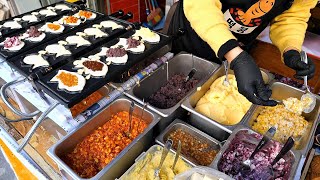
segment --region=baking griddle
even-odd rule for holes
[[[57,68],[62,65],[56,65],[57,63],[64,64],[71,59],[79,57],[84,54],[86,54],[107,42],[108,42],[124,34],[126,31],[120,29],[116,29],[112,31],[111,29],[104,29],[104,31],[110,35],[107,37],[97,38],[90,37],[86,39],[91,42],[91,46],[84,46],[76,47],[76,45],[69,45],[65,47],[71,52],[71,56],[61,56],[56,58],[55,55],[44,55],[43,57],[49,62],[50,66],[56,66]],[[69,36],[74,35],[78,32],[83,32],[87,28],[92,27],[92,24],[98,24],[102,21],[107,20],[112,20],[108,17],[104,17],[104,18],[77,29],[74,31],[65,34],[51,41],[45,43],[21,54],[12,58],[8,60],[8,64],[19,72],[23,76],[27,77],[33,73],[35,73],[44,68],[45,67],[40,67],[33,69],[31,65],[26,65],[28,64],[23,63],[23,59],[27,56],[33,54],[37,54],[40,50],[44,50],[47,45],[53,44],[57,44],[61,40],[65,40]],[[130,23],[115,19],[111,19],[125,27],[130,25]]]
[[[11,51],[5,50],[3,46],[0,46],[0,56],[1,56],[5,59],[10,61],[10,58],[18,56],[18,55],[27,51],[31,49],[36,50],[34,49],[39,49],[35,47],[42,46],[40,45],[45,46],[40,48],[44,49],[46,46],[43,45],[53,42],[52,40],[58,39],[59,40],[67,34],[70,34],[70,32],[73,32],[83,28],[83,27],[87,27],[92,25],[96,21],[94,20],[99,20],[100,18],[105,17],[101,14],[99,13],[93,12],[97,14],[97,17],[93,20],[88,20],[85,22],[77,26],[71,26],[63,25],[65,28],[63,32],[59,34],[57,34],[45,32],[43,33],[46,33],[46,38],[40,42],[31,42],[27,40],[23,40],[25,43],[24,47],[18,51]],[[38,29],[39,28],[44,25],[48,22],[52,22],[56,21],[60,19],[65,15],[72,15],[78,12],[79,11],[75,12],[69,11],[69,13],[63,15],[57,16],[56,17],[52,19],[43,21],[42,22],[35,25]],[[26,32],[29,27],[27,27],[21,29],[15,33],[12,33],[11,36],[17,36]]]
[[[4,27],[0,28],[0,31],[2,34],[1,38],[4,38],[10,36],[14,33],[21,31],[21,29],[38,24],[40,22],[45,21],[49,21],[56,18],[57,16],[61,16],[69,13],[71,11],[69,10],[60,11],[62,10],[56,10],[57,15],[55,16],[48,16],[48,17],[41,15],[37,16],[39,20],[40,21],[34,22],[20,21],[19,23],[21,24],[22,28],[20,29],[16,29],[6,28]],[[58,4],[64,4],[72,8],[74,7],[78,7],[80,6],[62,1],[60,2],[56,3],[28,12],[21,14],[17,16],[13,17],[10,18],[0,22],[0,25],[4,24],[5,22],[12,21],[16,18],[22,18],[23,16],[31,14],[33,12],[38,12],[41,10],[47,9],[47,7],[54,6]]]
[[[139,54],[135,54],[128,52],[128,62],[124,65],[114,65],[112,64],[108,66],[109,69],[107,75],[103,78],[91,78],[87,81],[85,86],[83,90],[79,93],[73,93],[58,89],[58,83],[53,83],[49,81],[57,74],[58,68],[45,76],[40,78],[36,83],[41,88],[48,94],[52,97],[57,100],[62,104],[68,107],[72,107],[74,105],[78,103],[86,97],[94,92],[99,89],[107,83],[111,81],[120,74],[126,71],[131,67],[136,64],[143,60],[147,57],[154,53],[162,47],[166,45],[171,42],[171,38],[162,34],[159,34],[161,38],[160,42],[156,44],[145,43],[146,48],[144,53]],[[73,61],[81,58],[79,57],[70,61],[69,63],[63,66],[58,69],[72,71],[74,72],[78,71],[74,68]],[[101,51],[101,47],[99,47],[86,54],[80,57],[88,57],[95,54]],[[117,43],[119,39],[115,39],[103,45],[105,47],[109,47]],[[127,38],[131,36],[134,32],[130,31],[121,36],[122,37]],[[104,59],[101,60],[104,61]]]

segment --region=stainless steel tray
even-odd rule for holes
[[[159,145],[155,145],[151,146],[146,152],[144,152],[136,159],[134,164],[119,178],[120,180],[130,173],[130,172],[134,170],[136,165],[137,165],[138,162],[144,160],[147,154],[153,154],[158,151],[161,150],[162,150],[163,146]],[[195,167],[196,165],[192,163],[191,163],[185,159],[186,158],[180,156],[182,160],[183,160],[187,163],[186,164],[190,165],[190,167]],[[171,149],[170,151],[175,154],[176,153],[175,151]]]
[[[230,145],[230,144],[234,138],[237,133],[242,130],[247,130],[251,133],[257,133],[252,130],[242,125],[238,125],[237,127],[230,136],[220,151],[217,155],[215,159],[211,165],[209,166],[217,170],[219,170],[218,167],[218,163],[219,163],[222,156],[228,148]],[[290,180],[294,179],[295,175],[296,175],[298,166],[301,158],[301,154],[299,151],[291,150],[290,152],[294,157],[294,163],[293,163],[289,178]]]
[[[111,104],[102,110],[95,116],[80,127],[69,134],[63,138],[48,150],[48,154],[58,165],[70,179],[83,179],[74,172],[60,157],[71,151],[75,148],[75,146],[94,130],[105,123],[110,119],[111,115],[121,111],[128,111],[132,100],[122,97],[120,97]],[[153,128],[159,121],[159,116],[150,112],[146,109],[143,115],[143,120],[149,124],[145,131],[141,134],[135,139],[114,159],[106,166],[96,175],[89,179],[114,179],[121,176],[133,163],[136,157],[140,154],[152,143],[153,139]],[[133,113],[139,117],[142,111],[142,107],[136,104]]]
[[[131,98],[142,104],[144,104],[142,100],[147,98],[155,92],[161,87],[166,84],[167,80],[167,75],[169,76],[169,80],[174,74],[181,73],[186,75],[190,72],[193,67],[198,70],[194,77],[195,78],[199,79],[198,86],[201,86],[212,74],[218,67],[218,65],[192,55],[185,53],[180,53],[174,57],[148,77],[143,80],[139,84],[135,86],[125,94]],[[167,117],[172,114],[175,110],[179,108],[184,99],[179,101],[176,105],[170,108],[166,109],[161,109],[151,105],[146,106],[163,117]],[[192,91],[192,90],[185,96],[187,97]],[[197,86],[193,88],[194,90]]]
[[[307,131],[300,141],[300,142],[296,147],[295,145],[295,150],[299,150],[300,151],[302,155],[306,156],[313,143],[314,139],[314,134],[318,123],[317,123],[320,110],[320,99],[317,99],[316,105],[314,109],[311,113],[307,114],[304,113],[302,114],[309,123],[308,128],[307,126]],[[272,96],[273,99],[280,100],[286,99],[290,97],[294,97],[300,99],[300,97],[305,93],[301,90],[293,87],[279,82],[276,82],[272,84],[271,88],[273,93]],[[244,124],[249,127],[251,128],[255,120],[256,120],[260,113],[263,108],[262,106],[258,106],[258,107],[254,109],[253,113],[245,120]]]
[[[220,142],[217,140],[202,132],[201,131],[178,119],[176,119],[156,138],[156,143],[157,143],[163,146],[171,133],[179,129],[183,130],[183,131],[188,133],[192,135],[202,142],[209,144],[212,148],[213,150],[217,150],[217,152],[219,152],[222,146]],[[186,157],[184,158],[188,160],[188,162],[199,165],[190,158],[186,156],[181,152],[181,156]]]
[[[222,76],[225,75],[224,67],[220,66],[210,78],[209,80],[202,85],[200,90],[196,89],[192,91],[191,95],[186,98],[183,102],[181,106],[188,111],[192,113],[191,116],[195,116],[192,118],[190,123],[201,130],[205,132],[215,131],[219,132],[223,130],[229,133],[232,133],[232,130],[236,128],[237,124],[232,126],[224,125],[198,112],[195,109],[197,103],[206,93],[210,88],[211,84],[217,79]],[[268,84],[274,79],[272,75],[265,70],[261,69],[263,80]],[[247,117],[253,109],[254,105],[251,106],[251,107],[238,124],[241,124]],[[229,74],[234,74],[233,70],[229,70]]]

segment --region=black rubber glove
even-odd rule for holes
[[[308,76],[308,79],[312,78],[314,76],[315,72],[315,66],[312,60],[308,56],[308,64],[305,63],[301,61],[301,56],[299,52],[295,50],[289,50],[283,54],[284,60],[285,65],[286,65],[296,71],[296,73],[294,76],[295,78],[303,80],[304,75],[305,76]]]
[[[255,104],[260,105],[269,106],[273,106],[277,105],[277,102],[269,99],[271,96],[272,92],[268,86],[266,86],[263,80],[260,70],[256,64],[253,59],[247,52],[243,51],[231,62],[230,67],[234,72],[237,81],[238,91],[243,95],[250,101]]]

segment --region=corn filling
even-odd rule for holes
[[[298,138],[302,136],[303,136],[307,129],[308,125],[308,121],[305,120],[303,116],[300,115],[287,110],[284,105],[276,105],[278,106],[270,107],[264,107],[263,109],[253,124],[252,129],[258,132],[263,134],[268,131],[270,127],[274,126],[277,130],[275,134],[274,139],[281,142],[281,143],[285,143],[287,141],[288,137],[293,136],[294,138]]]

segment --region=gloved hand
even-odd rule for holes
[[[308,64],[305,63],[301,61],[301,56],[299,52],[295,50],[289,50],[283,54],[284,60],[285,65],[286,65],[296,71],[296,74],[293,76],[297,79],[303,79],[303,76],[308,76],[308,79],[312,78],[314,76],[315,72],[315,66],[312,60],[308,56]]]
[[[256,64],[253,59],[247,52],[243,51],[231,62],[230,67],[234,72],[237,81],[238,91],[243,95],[250,101],[255,104],[260,105],[269,106],[273,106],[277,105],[277,102],[269,99],[271,96],[272,92],[265,84],[262,77],[260,70]]]

